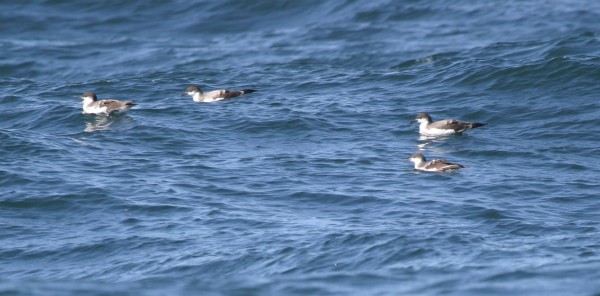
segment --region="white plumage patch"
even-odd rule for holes
[[[456,131],[452,129],[443,129],[429,128],[427,127],[427,123],[421,125],[419,129],[420,134],[434,136],[447,135],[451,135],[456,133]]]

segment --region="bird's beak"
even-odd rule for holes
[[[409,162],[411,158],[412,157],[408,157],[404,159],[406,161],[404,162]]]
[[[408,123],[411,124],[415,123],[418,121],[415,119],[413,120],[412,120]]]
[[[182,96],[186,96],[188,94],[185,92],[180,95]]]

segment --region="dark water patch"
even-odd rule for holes
[[[539,55],[537,48],[556,47],[560,41],[549,41],[544,43],[530,43],[498,44],[483,48],[463,52],[438,54],[405,62],[396,66],[398,69],[409,68],[419,65],[428,65],[427,72],[437,69],[443,70],[438,74],[431,76],[431,80],[440,80],[461,87],[481,87],[488,90],[496,91],[536,89],[542,87],[556,87],[556,91],[561,89],[557,87],[575,81],[592,86],[595,79],[598,75],[594,69],[592,56],[582,58],[569,55],[563,55],[555,57],[548,57],[544,55]],[[515,48],[518,53],[519,47],[524,47],[524,53],[514,56]],[[514,58],[520,58],[516,62]],[[532,53],[537,53],[533,57]]]
[[[330,126],[325,120],[313,118],[292,118],[288,120],[278,120],[263,122],[242,121],[231,127],[232,129],[245,131],[251,133],[257,133],[266,132],[270,133],[276,130],[281,131],[297,132],[310,131],[316,128],[322,128]]]
[[[47,197],[28,197],[17,199],[18,198],[10,199],[5,199],[0,202],[4,207],[18,209],[40,209],[52,211],[62,210],[63,211],[67,211],[75,208],[75,204],[69,201],[69,197],[61,196],[49,196]]]
[[[35,73],[35,69],[36,63],[32,61],[22,61],[24,62],[10,63],[4,63],[0,64],[0,75],[5,76],[13,76],[20,77],[25,76],[29,74]]]
[[[409,69],[416,66],[431,66],[435,63],[436,66],[446,66],[451,65],[452,61],[456,60],[459,55],[459,52],[447,52],[445,53],[440,53],[403,62],[393,67],[393,68],[398,69],[402,69],[407,68]]]
[[[570,56],[581,57],[592,57],[597,55],[598,51],[597,47],[600,42],[593,32],[585,32],[577,35],[561,38],[552,42],[552,46],[545,52],[545,57],[549,58]]]
[[[318,193],[310,192],[295,192],[290,195],[289,198],[315,202],[319,203],[342,204],[346,203],[350,196],[339,194]]]
[[[161,215],[166,215],[176,213],[182,213],[189,212],[192,210],[191,208],[177,205],[163,204],[151,204],[132,203],[128,204],[119,206],[119,209],[123,209],[128,212],[134,214],[134,213],[138,214]]]
[[[18,173],[0,170],[0,186],[5,186],[3,187],[8,188],[10,186],[24,186],[29,185],[34,183],[34,180],[26,177]]]
[[[359,22],[376,22],[395,21],[399,22],[403,21],[420,19],[425,16],[429,16],[435,12],[429,7],[420,7],[416,5],[400,5],[391,3],[392,7],[390,10],[390,4],[386,5],[380,5],[358,13],[352,19]]]

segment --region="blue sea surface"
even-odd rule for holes
[[[600,1],[591,0],[468,1],[318,0],[129,1],[13,0],[0,2],[0,295],[600,295]],[[422,138],[411,122],[419,112],[429,112],[434,119],[454,118],[488,124],[461,135],[445,138]],[[134,101],[138,105],[125,114],[108,116],[83,115],[80,95],[91,90],[100,97]],[[215,103],[195,103],[181,92],[194,83],[206,90],[252,88],[258,92]],[[418,150],[429,159],[443,158],[466,166],[455,173],[417,172],[405,159]]]

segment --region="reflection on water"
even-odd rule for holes
[[[426,141],[430,143],[433,142],[440,142],[445,141],[457,135],[439,135],[435,136],[427,135],[420,135],[418,140],[421,141]]]
[[[433,136],[427,135],[420,135],[418,139],[417,146],[420,150],[425,150],[426,147],[430,145],[437,142],[443,142],[449,139],[452,136],[444,135]]]
[[[132,118],[126,115],[121,116],[117,115],[113,115],[107,116],[103,115],[93,116],[93,120],[87,121],[85,127],[84,131],[87,132],[103,131],[108,130],[114,130],[131,122]]]

